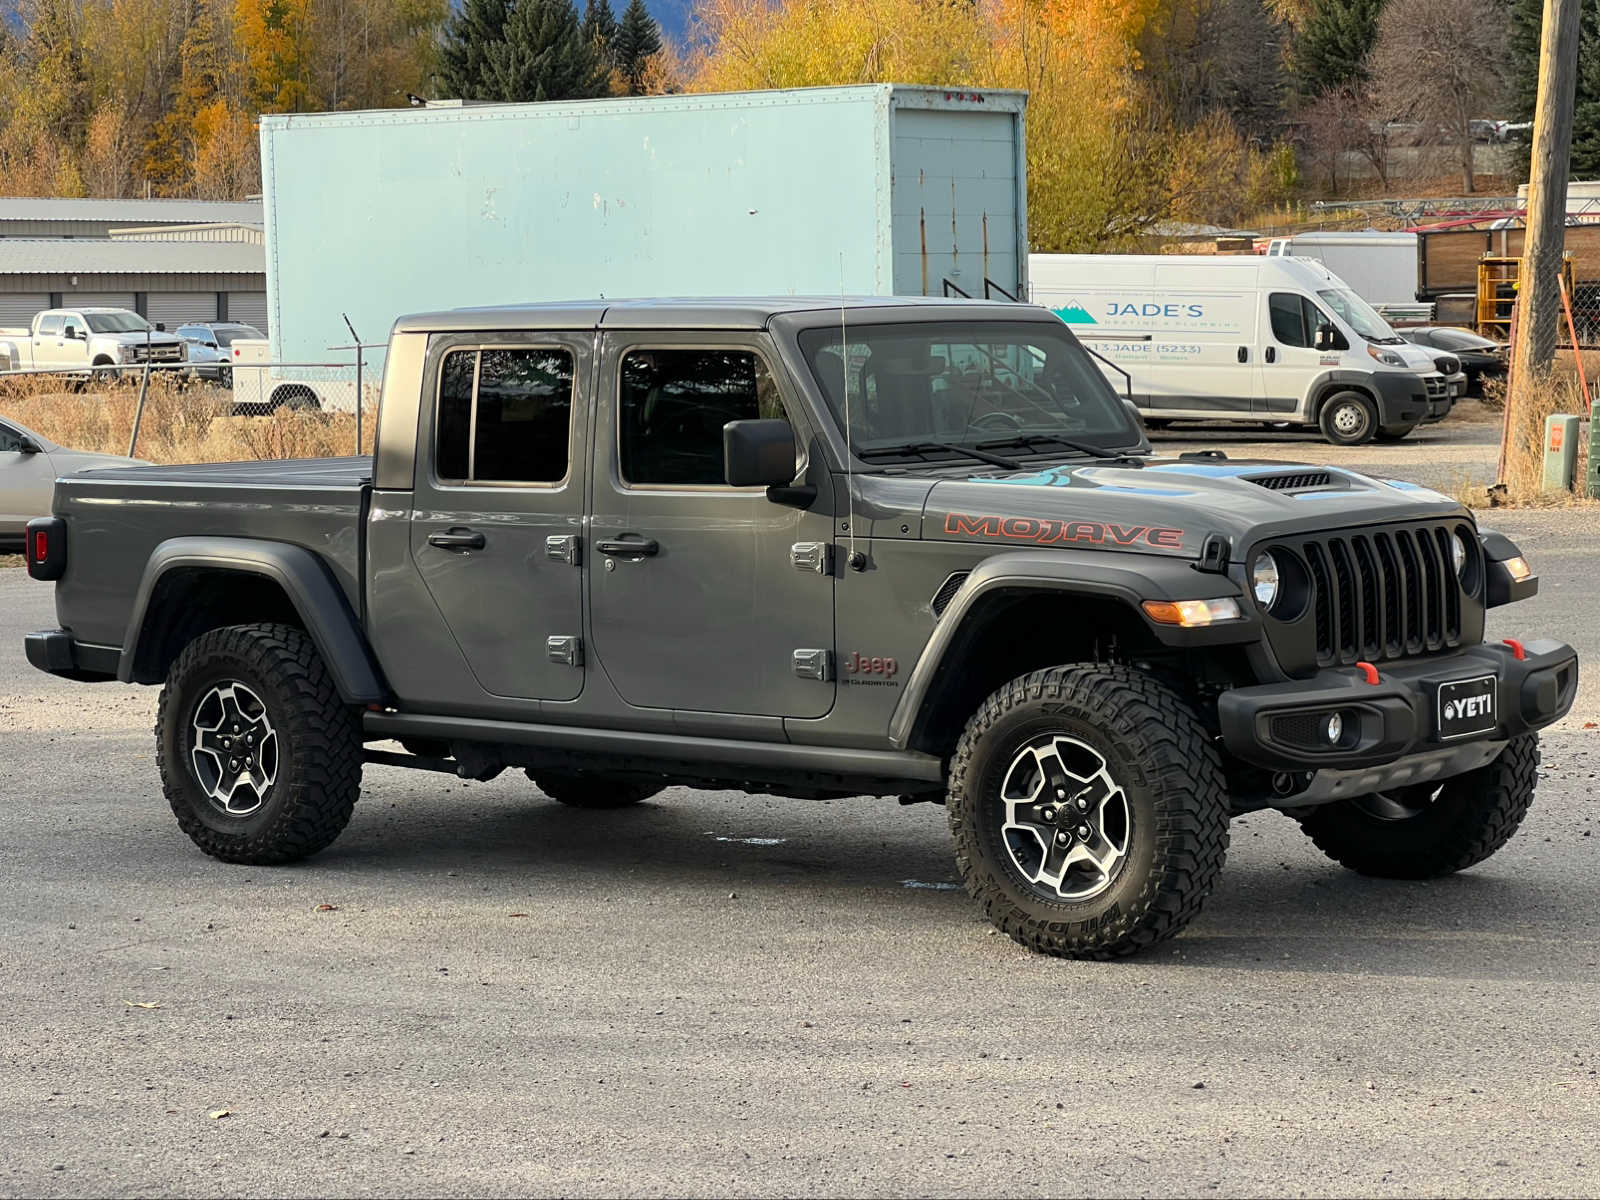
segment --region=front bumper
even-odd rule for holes
[[[1218,699],[1218,714],[1224,747],[1239,760],[1270,771],[1294,774],[1355,772],[1380,781],[1368,791],[1392,785],[1379,776],[1394,776],[1407,783],[1406,761],[1431,756],[1435,778],[1472,769],[1483,751],[1558,720],[1571,709],[1578,681],[1577,652],[1562,642],[1543,640],[1526,644],[1523,659],[1510,644],[1479,645],[1436,658],[1381,666],[1376,685],[1358,668],[1328,669],[1307,680],[1229,690]],[[1496,727],[1458,737],[1442,737],[1438,726],[1439,686],[1486,677],[1494,678]],[[1328,715],[1340,713],[1345,732],[1336,746],[1328,744],[1324,735]],[[1395,764],[1400,770],[1374,773]]]
[[[1386,427],[1412,425],[1440,420],[1449,414],[1452,403],[1451,387],[1444,376],[1436,372],[1427,374],[1396,370],[1374,372],[1371,377],[1378,393],[1380,406],[1380,425]]]

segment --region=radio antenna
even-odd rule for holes
[[[847,506],[848,563],[854,569],[863,570],[864,560],[856,549],[856,528],[853,512],[853,432],[851,416],[850,356],[848,346],[846,315],[844,254],[841,250],[839,257],[840,269],[840,318],[841,338],[840,353],[842,369],[845,436],[846,446],[846,474],[845,479]]]

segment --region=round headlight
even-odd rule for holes
[[[1452,541],[1452,554],[1453,564],[1458,576],[1463,575],[1470,560],[1470,554],[1468,546],[1461,532],[1456,532]]]
[[[1280,588],[1280,574],[1278,565],[1271,552],[1264,552],[1255,559],[1251,575],[1253,594],[1258,605],[1264,609],[1270,608],[1278,597]]]

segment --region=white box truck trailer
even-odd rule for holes
[[[1258,421],[1319,427],[1329,442],[1344,444],[1405,438],[1419,423],[1444,417],[1450,408],[1449,385],[1432,354],[1401,339],[1371,307],[1332,272],[1306,259],[1262,256],[1112,255],[1031,255],[1029,267],[1032,300],[1055,311],[1088,346],[1114,365],[1105,372],[1120,389],[1124,370],[1134,403],[1152,426],[1174,420]]]
[[[1269,257],[1307,257],[1325,267],[1374,307],[1415,310],[1418,306],[1419,254],[1417,233],[1362,231],[1358,232],[1316,232],[1271,239],[1266,252]]]
[[[871,84],[867,86],[508,105],[440,104],[403,110],[263,116],[261,131],[272,355],[280,361],[320,362],[348,338],[344,313],[365,340],[380,341],[400,314],[459,306],[602,298],[767,294],[1023,296],[1026,286],[1025,92]]]

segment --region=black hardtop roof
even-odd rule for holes
[[[775,316],[809,313],[838,313],[840,308],[881,318],[898,309],[911,318],[967,316],[982,319],[1005,317],[1018,320],[1057,319],[1046,310],[1033,305],[959,298],[909,297],[779,297],[625,299],[548,302],[460,309],[403,316],[395,322],[394,332],[440,332],[538,328],[551,329],[764,329]]]

